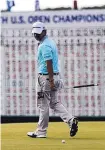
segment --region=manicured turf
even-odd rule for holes
[[[105,122],[80,122],[79,125],[79,130],[76,136],[72,138],[69,135],[69,129],[67,125],[65,123],[61,122],[59,123],[49,123],[48,134],[46,139],[37,139],[28,137],[26,134],[28,131],[32,131],[36,128],[37,124],[36,123],[8,124],[2,124],[1,127],[1,139],[2,137],[1,144],[1,149],[4,150],[105,150]],[[66,141],[64,145],[61,141],[64,139]]]

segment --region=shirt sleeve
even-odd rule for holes
[[[52,58],[52,48],[50,46],[46,45],[45,44],[42,48],[42,56],[44,60],[45,61],[53,59]]]

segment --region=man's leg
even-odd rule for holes
[[[39,119],[38,126],[38,131],[40,132],[44,132],[45,134],[48,126],[49,118],[49,102],[46,96],[46,95],[43,94],[43,98],[41,98],[39,97],[37,104],[38,107],[40,111]]]
[[[46,94],[45,96],[42,92],[38,92],[37,106],[38,106],[40,112],[39,117],[38,127],[37,127],[36,131],[32,132],[28,132],[27,135],[31,137],[36,137],[34,138],[39,137],[41,138],[42,137],[46,137],[47,130],[49,119],[49,102],[46,96]]]
[[[51,97],[50,106],[55,112],[59,114],[63,121],[67,123],[71,129],[70,132],[70,136],[74,136],[78,130],[78,119],[75,117],[74,117],[70,114],[69,113],[63,105],[62,103],[57,100],[57,91],[52,91],[51,93]]]

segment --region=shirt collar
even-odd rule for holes
[[[44,42],[43,41],[47,38],[48,38],[47,34],[46,36],[44,36],[40,43],[40,44]]]

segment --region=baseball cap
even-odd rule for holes
[[[32,35],[34,33],[41,34],[43,30],[46,30],[44,23],[40,22],[35,22],[32,26]]]

